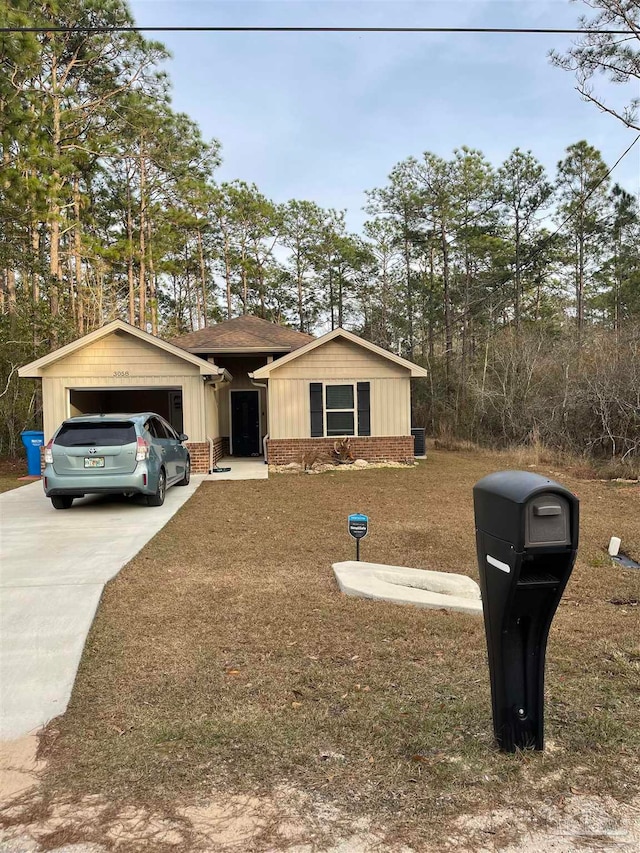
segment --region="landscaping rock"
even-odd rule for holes
[[[361,459],[356,459],[353,463],[353,467],[356,468],[363,468],[368,467],[369,464],[367,460]]]

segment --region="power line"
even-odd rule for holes
[[[584,206],[588,200],[596,191],[609,177],[622,160],[623,160],[640,139],[640,133],[631,143],[627,148],[618,158],[615,162],[582,200],[578,206],[578,209]],[[550,240],[557,235],[572,217],[576,215],[576,211],[572,211],[568,215],[561,223],[558,227],[546,240]]]
[[[486,27],[386,27],[338,26],[332,27],[310,26],[137,26],[76,26],[0,27],[0,33],[78,33],[91,34],[125,32],[172,32],[183,33],[206,32],[230,33],[378,33],[435,34],[439,33],[452,34],[532,34],[587,35],[591,34],[606,35],[629,35],[629,30],[569,28],[508,28]]]

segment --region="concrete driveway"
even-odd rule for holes
[[[147,507],[143,498],[89,497],[75,501],[71,509],[57,512],[45,497],[40,481],[0,495],[0,740],[15,739],[41,726],[66,710],[85,641],[105,583],[119,572],[166,523],[196,490],[204,477],[194,475],[189,486],[170,488],[163,507]]]

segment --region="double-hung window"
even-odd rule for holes
[[[336,385],[325,385],[325,412],[326,426],[325,433],[327,437],[340,436],[355,436],[354,391],[353,384]]]
[[[311,437],[367,436],[371,435],[370,408],[370,382],[334,383],[311,382],[310,387],[310,407]]]

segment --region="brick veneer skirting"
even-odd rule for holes
[[[374,437],[350,437],[351,447],[354,457],[364,459],[371,462],[394,461],[412,464],[414,460],[414,440],[412,436],[376,436]],[[274,465],[281,465],[300,461],[301,455],[315,452],[331,457],[336,438],[310,438],[308,439],[268,439],[267,444],[268,463]]]
[[[202,442],[187,442],[186,446],[188,447],[191,459],[191,469],[193,473],[208,473],[210,468],[210,446],[208,441]],[[220,437],[213,439],[213,466],[224,456],[224,439]]]

